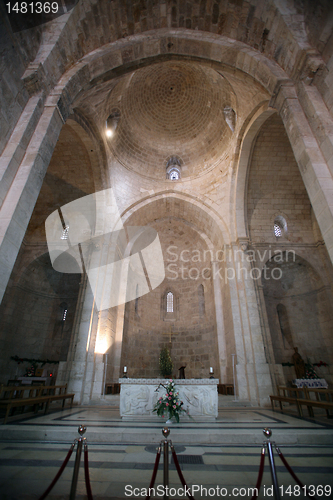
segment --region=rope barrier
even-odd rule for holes
[[[71,446],[64,461],[55,477],[51,483],[50,485],[39,499],[40,500],[44,500],[53,488],[62,474],[71,456],[75,446],[75,441],[74,441]]]
[[[80,425],[78,429],[80,436],[78,439],[75,439],[70,448],[64,461],[55,477],[50,485],[39,499],[40,500],[44,500],[53,488],[57,482],[68,463],[77,442],[77,449],[73,473],[72,484],[71,482],[70,500],[74,500],[75,498],[79,471],[81,454],[82,449],[82,445],[84,442],[84,462],[85,482],[88,500],[93,500],[90,482],[89,474],[88,453],[88,449],[86,439],[82,437],[86,430],[84,426]]]
[[[85,443],[84,446],[84,461],[85,481],[86,489],[88,500],[93,500],[93,498],[91,488],[89,473],[88,456],[88,450],[87,443]]]
[[[305,493],[307,497],[312,499],[314,500],[318,500],[314,496],[309,494],[307,487],[302,483],[291,468],[284,456],[278,447],[275,444],[275,448],[280,458],[287,470],[293,478],[298,485],[304,490],[305,488]]]
[[[161,445],[159,445],[156,456],[153,472],[151,480],[149,487],[148,494],[146,497],[146,500],[149,500],[150,496],[150,491],[154,486],[158,469],[161,453]]]
[[[256,500],[256,499],[259,495],[259,493],[261,486],[264,469],[265,455],[265,447],[263,446],[261,453],[261,457],[260,461],[259,470],[257,481],[255,488],[256,488],[256,493],[252,496],[251,500]]]
[[[194,500],[194,498],[189,491],[181,470],[176,453],[174,448],[171,442],[170,441],[170,445],[174,462],[175,465],[178,473],[178,475],[183,487],[184,487],[188,497],[190,500]]]

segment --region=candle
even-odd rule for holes
[[[125,365],[124,367],[124,373],[128,372],[127,371],[127,367]]]
[[[213,371],[213,367],[210,367],[210,372],[212,375]]]

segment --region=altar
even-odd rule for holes
[[[150,417],[156,415],[153,411],[154,406],[160,396],[164,394],[165,390],[161,385],[158,389],[159,384],[167,385],[169,379],[140,379],[120,378],[119,383],[121,384],[120,397],[120,416],[124,419],[130,420],[139,418]],[[180,379],[174,380],[176,389],[180,398],[183,402],[183,408],[187,410],[190,416],[197,420],[213,420],[217,418],[218,414],[218,396],[217,387],[220,379]],[[189,418],[186,416],[182,416],[180,420]]]

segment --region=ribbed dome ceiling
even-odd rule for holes
[[[157,179],[165,179],[165,168],[167,160],[172,156],[179,156],[183,162],[182,177],[197,175],[210,168],[222,157],[232,133],[224,120],[223,109],[227,106],[235,106],[233,92],[228,82],[216,71],[198,64],[169,61],[140,69],[125,78],[112,90],[109,100],[109,109],[117,108],[122,112],[116,135],[109,142],[111,149],[118,160],[128,168],[146,176]]]

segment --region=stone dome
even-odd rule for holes
[[[176,61],[168,61],[140,69],[122,79],[111,92],[108,103],[109,109],[118,108],[122,114],[115,136],[108,142],[111,150],[120,163],[126,167],[148,177],[161,180],[166,177],[165,169],[169,158],[175,156],[181,159],[182,177],[195,176],[213,167],[223,156],[232,133],[225,121],[223,111],[228,106],[235,108],[235,98],[231,87],[227,80],[213,69],[193,63]]]

